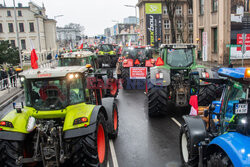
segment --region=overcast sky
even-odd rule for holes
[[[125,17],[131,16],[135,16],[135,9],[130,7],[126,7],[123,5],[135,5],[139,0],[31,0],[41,6],[43,2],[46,9],[46,13],[50,19],[57,15],[63,15],[65,16],[56,18],[57,22],[57,26],[63,26],[71,22],[75,23],[79,23],[85,27],[85,33],[90,36],[99,34],[103,34],[105,28],[110,27],[116,23],[111,21],[117,21],[122,22]],[[23,3],[23,6],[27,6],[30,0],[15,0],[17,5],[18,2]],[[7,6],[13,6],[13,0],[5,0]],[[0,0],[0,3],[3,3],[4,0]]]

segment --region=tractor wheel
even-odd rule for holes
[[[0,153],[1,151],[0,160],[0,166],[3,167],[19,167],[23,166],[22,164],[18,165],[16,163],[16,159],[17,161],[18,157],[22,155],[22,147],[20,142],[14,141],[0,141]]]
[[[181,126],[179,138],[179,142],[181,157],[182,162],[184,167],[193,167],[198,166],[198,163],[199,159],[198,152],[196,153],[191,152],[191,147],[194,147],[191,144],[190,138],[190,134],[186,124]]]
[[[123,88],[123,89],[127,89],[128,80],[130,79],[129,73],[129,69],[123,68],[121,71],[122,84]]]
[[[199,91],[198,98],[198,105],[201,106],[207,106],[212,103],[212,100],[213,102],[216,98],[217,97],[216,92],[217,88],[216,90],[216,85],[214,84],[209,84],[211,85],[202,86]]]
[[[159,116],[159,115],[167,113],[168,101],[168,96],[167,87],[163,87],[155,86],[154,87],[148,88],[148,113],[149,117]]]
[[[71,143],[72,149],[71,161],[69,164],[72,166],[95,166],[106,167],[108,158],[108,137],[106,127],[107,129],[106,124],[104,116],[101,112],[97,118],[96,126],[96,130],[94,133],[78,138],[74,139],[73,138]]]
[[[217,151],[219,152],[216,152],[210,155],[211,156],[207,158],[209,158],[207,163],[207,167],[233,167],[233,165],[229,157],[222,151]]]
[[[109,138],[113,139],[117,138],[119,127],[119,117],[117,105],[114,103],[113,106],[112,119],[109,132],[110,132],[109,134]]]

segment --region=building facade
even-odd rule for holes
[[[172,39],[172,35],[175,31],[176,43],[193,43],[193,11],[189,4],[188,4],[187,0],[181,0],[177,1],[177,2],[174,14],[173,21],[174,25],[173,26],[174,32],[171,28],[171,23],[168,12],[167,4],[165,0],[139,0],[137,4],[139,8],[140,30],[140,39],[144,45],[147,44],[152,44],[150,43],[149,42],[149,35],[148,31],[150,24],[150,20],[147,19],[147,5],[152,4],[158,4],[160,13],[157,13],[157,18],[161,19],[156,23],[162,27],[157,28],[159,29],[157,30],[161,30],[160,36],[159,34],[155,40],[156,41],[157,40],[161,43],[166,43],[164,44],[173,43]],[[151,8],[154,9],[154,7]]]
[[[128,17],[123,19],[123,23],[126,24],[138,24],[139,23],[139,19],[134,16],[130,16]]]
[[[7,7],[0,4],[0,40],[9,40],[12,45],[18,47],[16,34],[18,31],[20,42],[19,40],[20,46],[21,51],[22,49],[22,56],[30,57],[31,50],[33,47],[36,51],[38,56],[38,63],[45,63],[48,54],[55,55],[57,50],[56,37],[56,20],[50,19],[46,16],[46,11],[45,6],[41,7],[31,2],[30,1],[27,7],[23,7],[20,2],[16,8],[17,22],[17,30],[16,27],[14,12],[14,7]]]
[[[76,46],[79,42],[81,39],[81,31],[74,28],[66,27],[58,27],[56,28],[57,34],[57,40],[60,48],[65,48],[69,47],[70,44],[72,48]]]

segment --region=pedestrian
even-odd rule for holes
[[[12,68],[14,67],[10,67],[8,72],[9,74],[11,85],[12,87],[16,87],[16,71]]]
[[[3,88],[3,79],[2,72],[2,68],[0,68],[0,90],[4,89]]]
[[[4,69],[2,69],[2,73],[3,83],[3,89],[6,89],[8,85],[8,80],[7,82],[8,76],[7,71]]]

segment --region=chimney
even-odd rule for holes
[[[18,7],[22,8],[20,7],[22,7],[22,3],[18,3]]]

